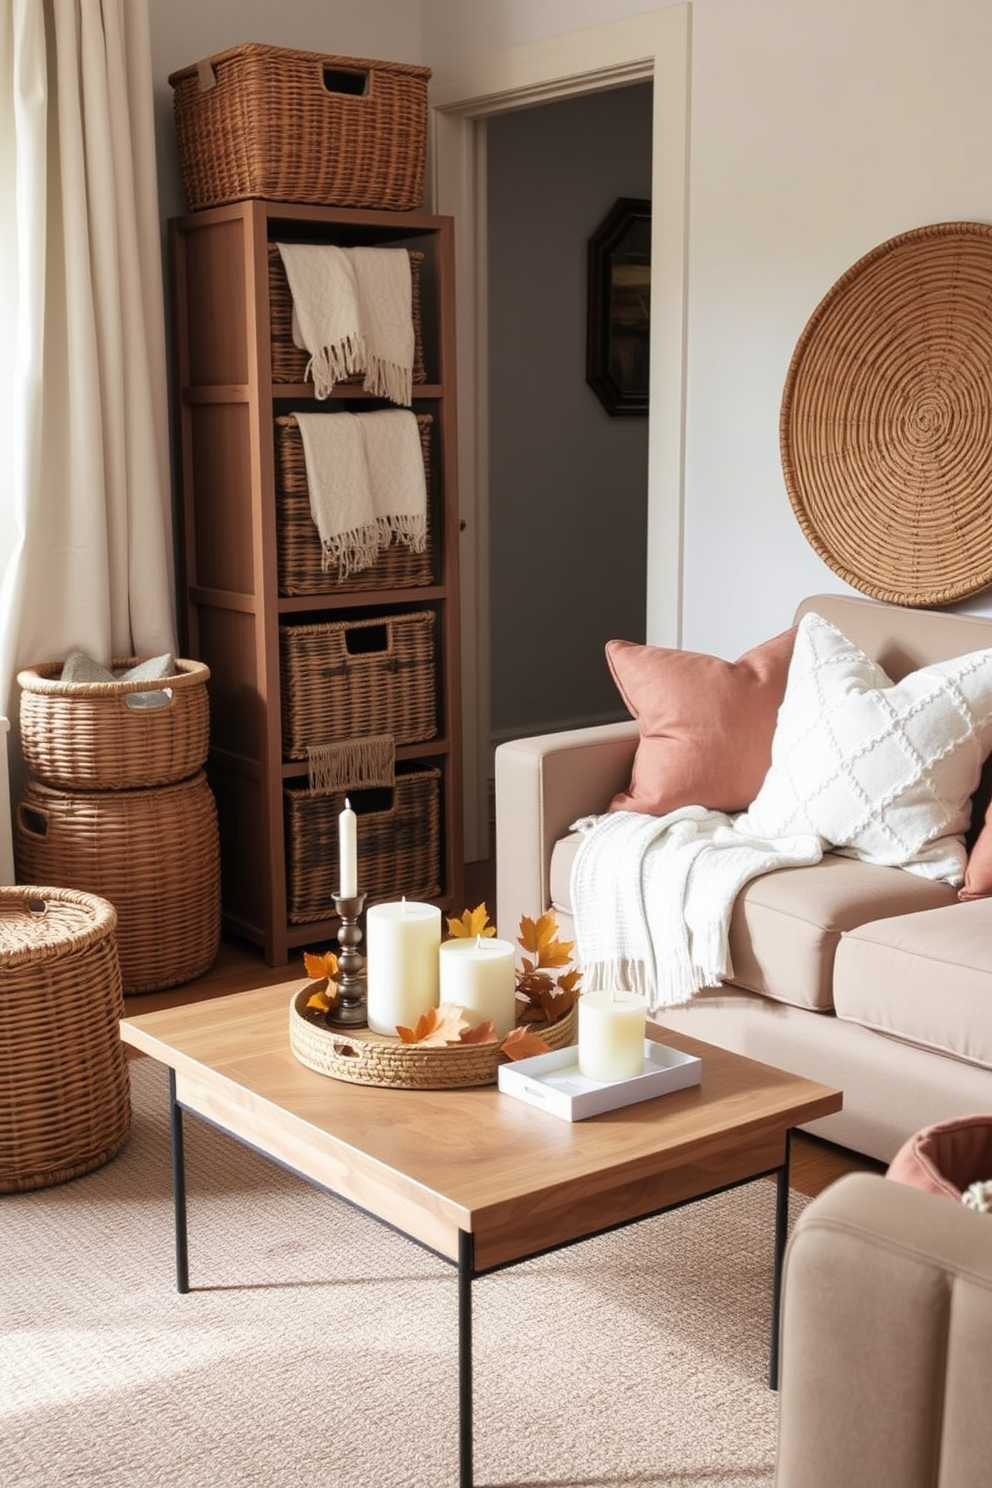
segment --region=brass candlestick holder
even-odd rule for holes
[[[337,936],[340,948],[337,979],[338,999],[335,1005],[327,1014],[327,1022],[334,1027],[355,1028],[367,1026],[367,1016],[365,972],[365,958],[357,949],[362,939],[362,931],[358,923],[365,901],[365,893],[357,893],[353,896],[335,895],[335,908],[341,922]]]

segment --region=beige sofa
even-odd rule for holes
[[[775,1483],[781,1488],[984,1488],[992,1475],[992,1416],[987,1407],[992,1381],[992,1217],[872,1174],[849,1174],[832,1185],[802,1212],[787,1249],[782,1298],[779,1440]]]
[[[992,898],[960,902],[955,888],[903,870],[827,853],[819,864],[761,874],[739,893],[729,926],[733,979],[658,1018],[664,1025],[844,1089],[844,1111],[813,1124],[812,1132],[887,1163],[910,1134],[945,1118],[992,1110]],[[497,892],[496,915],[501,935],[514,939],[521,917],[554,908],[563,936],[571,934],[571,866],[578,840],[569,827],[582,816],[600,813],[628,783],[639,737],[638,723],[631,721],[507,742],[495,756]],[[796,618],[810,611],[823,616],[898,681],[921,666],[992,647],[992,619],[894,607],[850,596],[816,595],[802,603]],[[984,818],[984,801],[976,791],[974,819]]]

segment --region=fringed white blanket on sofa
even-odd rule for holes
[[[823,856],[822,840],[812,835],[769,841],[736,830],[736,818],[695,805],[658,817],[630,812],[614,812],[573,823],[582,836],[573,864],[571,886],[577,957],[586,990],[615,987],[635,990],[646,997],[650,1011],[686,1003],[703,987],[716,985],[731,974],[728,939],[730,917],[737,892],[754,877],[771,870],[815,863]]]

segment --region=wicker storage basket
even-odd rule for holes
[[[271,359],[272,378],[274,383],[303,384],[309,380],[306,375],[310,354],[306,349],[298,347],[293,340],[293,301],[281,253],[276,243],[270,243],[268,249]],[[411,272],[411,315],[414,333],[414,359],[412,379],[416,385],[427,381],[423,347],[421,278],[424,256],[422,252],[408,250]],[[348,381],[361,384],[364,373],[355,373]]]
[[[189,209],[194,210],[253,197],[294,203],[408,210],[422,205],[430,69],[411,64],[335,56],[251,43],[232,48],[170,74],[180,166]]]
[[[351,1083],[410,1089],[450,1089],[485,1085],[497,1082],[499,1064],[504,1061],[497,1044],[432,1047],[405,1044],[398,1039],[376,1034],[367,1029],[353,1030],[333,1029],[326,1024],[323,1013],[306,1008],[314,987],[312,983],[293,995],[290,1005],[290,1044],[296,1059],[314,1071]],[[531,1024],[529,1028],[553,1049],[565,1048],[576,1041],[577,1014],[574,1006],[557,1024]]]
[[[90,683],[62,682],[62,662],[38,665],[21,671],[17,677],[21,687],[20,722],[23,752],[30,771],[44,783],[75,789],[101,791],[150,787],[187,779],[204,767],[209,741],[208,667],[198,661],[176,659],[174,676],[148,681]],[[168,704],[152,707],[131,707],[126,700],[131,694],[160,692],[168,696]],[[131,668],[139,658],[115,658],[110,669]]]
[[[404,896],[422,901],[434,899],[441,891],[440,768],[399,762],[392,787],[351,788],[319,793],[306,787],[288,788],[284,791],[287,864],[287,915],[292,924],[327,920],[334,912],[338,857],[338,819],[346,794],[356,813],[361,847],[360,886],[370,903]]]
[[[283,756],[301,760],[314,747],[357,736],[390,733],[397,744],[423,742],[437,733],[435,612],[424,610],[313,624],[280,626],[282,732]]]
[[[147,992],[183,983],[205,972],[216,957],[220,934],[219,844],[216,805],[203,771],[185,782],[143,790],[112,792],[64,792],[31,780],[24,788],[15,815],[15,857],[20,881],[72,885],[110,900],[117,912],[117,940],[124,993]]]
[[[432,503],[429,498],[427,543],[424,552],[414,552],[404,543],[392,542],[370,567],[341,579],[335,573],[322,571],[320,538],[311,514],[308,480],[302,438],[294,414],[276,417],[277,519],[279,593],[288,596],[334,592],[351,592],[425,586],[434,580],[434,548],[431,516]],[[416,415],[423,454],[428,493],[431,489],[431,444],[433,415]]]
[[[0,1084],[0,1192],[38,1189],[81,1176],[104,1164],[125,1145],[131,1122],[128,1070],[118,1024],[124,1011],[113,906],[97,896],[66,888],[0,887],[0,1045],[4,1051],[4,1077]]]

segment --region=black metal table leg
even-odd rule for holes
[[[772,1390],[778,1389],[780,1312],[783,1265],[788,1231],[790,1158],[791,1154],[791,1130],[785,1133],[785,1150],[783,1162],[777,1173],[777,1180],[773,1282],[772,1326],[769,1369],[769,1385]]]
[[[177,1291],[186,1294],[189,1290],[188,1244],[183,1126],[183,1113],[176,1097],[176,1079],[174,1069],[169,1068],[169,1106],[175,1241],[176,1281]]]
[[[473,1488],[473,1412],[472,1389],[472,1322],[471,1293],[474,1264],[472,1234],[465,1231],[459,1231],[458,1281],[459,1460],[459,1488]]]

